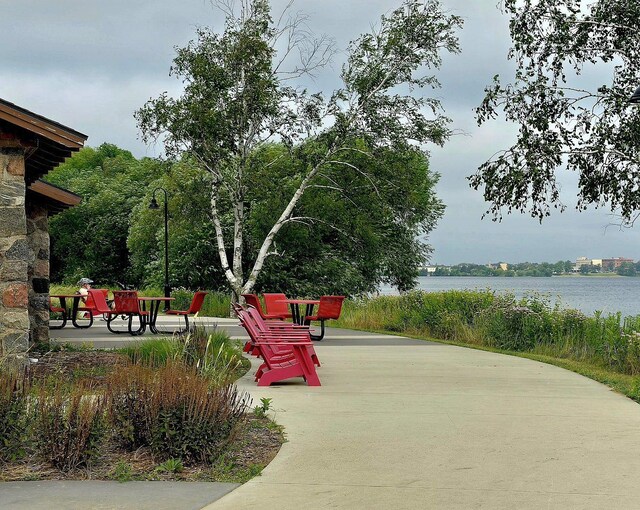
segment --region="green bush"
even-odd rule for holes
[[[444,339],[489,346],[512,351],[523,351],[583,361],[625,374],[640,375],[640,316],[622,318],[620,314],[603,316],[600,312],[589,318],[577,310],[563,309],[557,304],[553,307],[545,296],[531,295],[518,300],[511,294],[496,294],[491,291],[465,291],[426,292],[416,291],[399,296],[385,296],[369,299],[351,300],[346,302],[338,325],[349,328],[387,331],[423,335]]]
[[[157,370],[141,365],[132,365],[113,374],[109,381],[109,415],[116,435],[127,448],[149,447],[154,456],[161,460],[180,458],[186,463],[197,461],[209,462],[219,454],[233,432],[234,428],[243,418],[249,398],[238,393],[234,386],[213,387],[207,379],[199,375],[196,369],[179,362],[171,361]]]

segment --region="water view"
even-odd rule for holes
[[[640,315],[640,278],[612,277],[556,277],[544,278],[528,277],[506,278],[460,277],[420,277],[417,289],[432,292],[448,290],[479,289],[489,289],[499,292],[512,292],[518,297],[533,293],[541,294],[549,298],[552,304],[558,302],[565,308],[575,308],[589,315],[599,310],[606,314],[620,312],[625,315]],[[381,294],[397,294],[396,289],[385,285],[381,290]]]

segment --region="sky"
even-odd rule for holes
[[[109,142],[131,151],[137,157],[161,155],[162,147],[141,143],[132,112],[164,91],[179,95],[180,82],[168,74],[176,46],[183,46],[194,37],[197,26],[222,27],[223,15],[206,0],[111,0],[107,2],[92,0],[0,0],[0,97],[86,134],[89,147]],[[439,98],[457,133],[442,147],[428,146],[431,169],[441,174],[437,192],[448,208],[427,242],[433,247],[431,262],[440,264],[574,260],[579,256],[594,258],[625,257],[640,259],[640,240],[637,229],[618,229],[608,209],[575,212],[577,177],[564,172],[559,176],[566,212],[553,214],[541,224],[527,215],[511,214],[498,223],[482,215],[488,208],[480,192],[469,188],[466,178],[497,151],[507,148],[515,139],[516,127],[497,120],[478,128],[472,111],[482,101],[484,88],[496,73],[510,81],[514,66],[506,59],[510,43],[507,18],[496,8],[497,0],[441,0],[446,9],[464,18],[464,29],[459,33],[462,54],[446,56],[438,75],[442,88],[424,93]],[[305,12],[314,31],[334,37],[338,50],[333,63],[306,86],[328,93],[339,86],[338,75],[348,42],[367,30],[385,13],[399,5],[401,0],[296,0],[295,9]],[[594,85],[609,80],[605,69],[586,74]],[[273,11],[280,12],[287,0],[272,0]]]

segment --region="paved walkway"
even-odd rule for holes
[[[529,360],[463,348],[343,330],[330,330],[326,340],[315,346],[323,366],[318,370],[323,386],[313,389],[297,381],[266,388],[258,388],[249,374],[239,381],[240,388],[250,392],[257,403],[260,397],[272,397],[275,419],[286,428],[288,441],[262,474],[205,508],[209,510],[270,508],[287,509],[316,508],[373,509],[539,509],[598,508],[635,509],[640,508],[640,406],[597,383],[562,369]],[[233,328],[232,321],[219,326]]]

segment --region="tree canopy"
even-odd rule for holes
[[[53,217],[50,223],[51,251],[51,281],[75,282],[82,277],[89,277],[104,284],[111,284],[117,281],[131,281],[133,277],[131,273],[130,256],[126,243],[129,227],[129,218],[132,210],[142,199],[146,191],[146,185],[156,179],[161,168],[157,161],[146,158],[142,160],[135,159],[132,154],[113,145],[105,143],[96,149],[85,148],[47,175],[47,181],[70,190],[82,196],[83,200],[79,205]]]
[[[184,82],[184,91],[178,99],[165,93],[147,103],[135,114],[145,140],[162,139],[169,157],[187,156],[210,174],[210,211],[219,261],[228,284],[236,295],[253,290],[268,258],[274,266],[292,266],[280,249],[284,236],[352,237],[355,230],[340,231],[335,210],[354,211],[349,190],[368,188],[367,211],[384,217],[388,199],[375,204],[382,191],[392,190],[395,177],[379,170],[377,158],[405,157],[424,166],[423,143],[443,144],[450,132],[439,102],[415,91],[439,85],[431,70],[439,67],[442,53],[459,51],[455,32],[462,24],[461,18],[444,13],[436,0],[405,0],[401,7],[382,17],[378,28],[351,43],[341,74],[343,86],[328,96],[296,87],[291,81],[324,65],[331,55],[332,44],[326,37],[312,38],[303,18],[297,15],[278,17],[283,23],[273,22],[267,0],[242,0],[235,12],[229,2],[219,2],[227,15],[224,32],[220,35],[207,28],[199,28],[196,40],[179,49],[170,72]],[[382,257],[384,270],[371,266],[372,281],[392,274],[404,288],[408,278],[397,267],[392,273],[388,271],[394,263],[408,263],[405,270],[414,274],[429,249],[402,236],[409,232],[429,232],[443,208],[429,192],[425,203],[433,207],[433,212],[416,221],[407,211],[384,223],[391,229],[406,219],[409,230],[399,228],[393,241],[398,249],[407,248],[407,257]],[[270,171],[283,171],[283,165],[291,167],[286,184],[273,188]],[[258,222],[250,213],[254,200],[270,204]],[[329,278],[331,268],[316,258],[315,266]],[[371,220],[371,237],[391,239],[390,235],[380,236]],[[301,54],[300,62],[290,68],[291,54]],[[318,224],[322,222],[336,231],[328,235]],[[269,149],[274,142],[287,151]],[[353,260],[343,262],[345,271]],[[384,247],[390,253],[392,243]],[[361,228],[355,223],[348,228]]]
[[[562,167],[578,173],[578,209],[582,210],[590,205],[601,206],[606,204],[628,221],[633,221],[640,210],[640,108],[629,105],[628,99],[640,83],[640,3],[632,0],[503,0],[502,7],[510,19],[509,27],[513,45],[508,56],[517,64],[513,82],[505,84],[496,76],[477,112],[478,124],[501,115],[507,120],[520,126],[516,142],[483,164],[470,179],[471,187],[483,189],[494,218],[500,218],[503,209],[529,213],[542,221],[555,208],[563,209],[556,172]],[[591,85],[593,74],[587,73],[593,68],[598,70],[598,76],[609,75],[606,80]]]
[[[97,149],[85,148],[51,173],[47,179],[84,196],[81,205],[54,216],[51,222],[52,281],[73,283],[86,275],[102,285],[111,285],[118,281],[137,286],[162,286],[164,258],[163,245],[164,225],[162,212],[148,208],[153,189],[160,186],[168,191],[170,282],[174,288],[225,290],[229,287],[220,266],[209,205],[212,176],[190,158],[164,162],[147,158],[137,160],[130,153],[107,143]],[[422,233],[430,230],[444,209],[434,190],[438,176],[430,171],[425,157],[421,152],[383,150],[375,160],[368,160],[363,142],[358,142],[363,151],[350,154],[353,167],[327,166],[325,179],[303,197],[298,207],[297,220],[286,225],[274,246],[278,253],[265,267],[256,284],[257,290],[271,290],[303,295],[336,293],[350,295],[375,291],[381,282],[392,283],[402,290],[412,287],[417,267],[429,248],[418,238]],[[314,142],[292,151],[283,144],[268,144],[251,154],[250,181],[255,184],[246,194],[246,258],[262,240],[299,181],[306,155],[317,150]],[[378,176],[379,184],[376,188],[355,178],[356,165],[367,167],[372,175]],[[233,230],[233,217],[222,218],[223,229]]]

